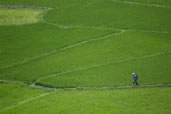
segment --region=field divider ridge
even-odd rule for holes
[[[59,90],[100,90],[115,89],[120,89],[135,88],[146,88],[161,87],[170,87],[171,85],[171,83],[166,83],[150,84],[142,84],[141,86],[141,84],[137,86],[138,85],[134,86],[136,85],[120,85],[116,86],[118,85],[114,86],[85,86],[69,87],[55,87],[44,85],[42,85],[34,83],[25,83],[21,81],[22,82],[10,80],[0,80],[0,83],[18,84],[24,84],[22,85],[26,86],[39,89],[46,90],[48,92]]]
[[[102,27],[98,26],[100,27],[92,26],[85,26],[71,25],[65,25],[53,23],[47,21],[43,19],[42,22],[43,22],[50,25],[55,26],[62,29],[69,29],[73,28],[88,29],[103,30],[112,30],[123,31],[127,32],[126,31],[138,32],[151,33],[171,33],[170,31],[164,31],[150,30],[136,29],[128,29],[120,28],[106,27]]]
[[[9,8],[13,9],[22,8],[26,8],[39,9],[52,9],[54,8],[44,7],[38,6],[34,6],[20,5],[0,5],[0,8]]]
[[[171,6],[167,5],[154,4],[150,3],[141,3],[132,1],[128,1],[124,0],[125,1],[117,0],[111,0],[114,2],[126,4],[137,5],[146,6],[151,7],[164,8],[171,8]]]
[[[171,84],[150,84],[152,85],[148,84],[150,85],[145,85],[135,86],[131,85],[133,86],[127,85],[129,86],[115,86],[111,87],[113,86],[99,87],[80,87],[66,88],[68,87],[64,88],[50,88],[50,86],[49,89],[53,89],[55,91],[47,92],[43,93],[37,96],[32,97],[19,102],[15,104],[5,108],[1,110],[0,111],[1,112],[3,112],[11,109],[24,104],[38,99],[46,96],[56,92],[57,91],[76,91],[80,90],[78,91],[85,90],[111,90],[120,89],[124,89],[139,88],[147,88],[162,87],[170,87],[171,85]],[[37,88],[42,89],[44,88],[44,86],[40,87],[40,85],[33,85],[35,86],[31,86]],[[49,87],[45,87],[46,88],[48,88]]]
[[[147,84],[135,86],[136,85],[128,85],[112,86],[82,86],[78,87],[80,86],[76,87],[50,87],[42,85],[34,84],[31,85],[31,87],[42,89],[43,89],[47,90],[47,88],[49,88],[48,90],[55,91],[60,90],[67,90],[65,91],[70,90],[70,91],[83,90],[111,90],[120,89],[124,89],[139,88],[148,88],[163,87],[171,87],[171,84],[169,83],[163,84],[165,83],[160,83],[158,84]]]

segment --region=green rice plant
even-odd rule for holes
[[[98,90],[76,91],[57,91],[44,97],[37,99],[34,100],[19,106],[17,106],[6,111],[1,114],[31,114],[29,113],[36,114],[56,114],[60,113],[65,114],[98,114],[102,114],[106,113],[111,114],[115,113],[118,114],[167,114],[171,113],[170,107],[171,95],[171,88],[147,88],[143,89],[130,89],[108,90]]]
[[[22,84],[14,84],[4,83],[0,82],[0,114],[2,110],[7,109],[9,109],[7,108],[15,105],[17,104],[17,103],[25,100],[39,95],[45,92],[44,90],[41,90],[30,87],[28,87]]]

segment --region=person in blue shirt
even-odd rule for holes
[[[132,73],[133,79],[133,85],[139,85],[138,82],[138,75],[134,73]]]

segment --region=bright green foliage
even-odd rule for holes
[[[84,69],[80,70],[67,73],[66,73],[59,75],[58,74],[48,78],[43,79],[36,83],[38,83],[44,85],[56,87],[66,87],[95,86],[112,86],[131,85],[132,83],[132,77],[131,75],[132,71],[138,72],[140,85],[143,84],[153,84],[166,83],[170,83],[171,81],[170,75],[171,73],[170,68],[171,70],[170,62],[169,58],[171,58],[171,55],[164,55],[166,56],[161,55],[163,56],[149,58],[143,59],[134,59],[129,61],[121,62],[122,63],[113,62],[105,65],[94,67],[96,68]]]
[[[94,1],[94,0],[86,4],[87,3],[82,3],[80,2],[84,0],[78,0],[79,5],[77,6],[71,6],[67,8],[63,8],[63,9],[59,8],[52,10],[46,15],[45,20],[49,22],[66,25],[74,25],[91,26],[95,26],[110,27],[115,28],[136,29],[140,29],[157,30],[161,30],[166,31],[171,29],[170,24],[171,26],[171,15],[170,17],[171,8],[149,7],[145,6],[137,5],[124,4],[119,2],[114,2],[111,0],[99,0]],[[68,4],[72,4],[70,3],[65,3]],[[75,5],[77,4],[72,3]]]
[[[132,78],[131,73],[136,72],[139,76],[140,85],[149,84],[170,83],[171,81],[171,21],[171,4],[170,0],[0,0],[0,5],[20,6],[29,6],[53,8],[45,13],[45,9],[36,9],[24,8],[12,9],[0,8],[0,80],[14,80],[24,82],[34,82],[41,85],[51,86],[59,88],[62,87],[99,86],[97,87],[128,85],[132,84]],[[70,113],[74,114],[91,113],[103,114],[107,112],[112,113],[141,114],[167,114],[171,113],[169,108],[170,104],[170,88],[154,88],[152,89],[130,89],[106,91],[58,91],[55,93],[39,99],[31,101],[23,105],[17,106],[7,111],[6,113],[14,113],[18,114],[22,113],[33,113],[38,114],[47,113]],[[9,106],[14,105],[24,100],[33,96],[38,95],[42,92],[36,89],[21,87],[24,85],[12,85],[0,83],[0,109],[4,109]],[[5,95],[9,90],[10,94]],[[13,22],[12,17],[16,17]],[[20,23],[20,27],[15,25]]]
[[[77,29],[61,29],[57,27],[43,23],[38,23],[40,24],[31,25],[7,27],[8,26],[2,27],[0,27],[0,36],[1,34],[0,41],[0,52],[1,54],[0,59],[4,61],[0,61],[0,69],[7,66],[12,65],[16,63],[20,63],[25,60],[36,57],[42,55],[43,55],[52,51],[57,50],[70,45],[86,40],[92,39],[93,38],[97,38],[108,34],[115,33],[115,31],[107,30]]]
[[[171,112],[170,108],[171,98],[171,88],[148,88],[146,89],[129,89],[113,90],[109,90],[97,91],[99,90],[91,91],[58,91],[54,93],[36,100],[32,101],[21,106],[16,107],[3,113],[4,114],[11,114],[9,113],[16,114],[69,114],[121,114],[170,114]]]
[[[50,55],[50,56],[39,59],[35,61],[29,62],[29,64],[25,64],[6,70],[2,72],[1,77],[3,79],[15,80],[34,81],[42,77],[45,77],[55,73],[56,74],[70,70],[73,70],[86,67],[90,67],[96,65],[104,64],[109,63],[116,63],[119,61],[124,61],[126,62],[112,65],[113,66],[106,65],[101,68],[96,69],[91,72],[91,69],[87,69],[82,73],[74,74],[71,76],[73,74],[68,73],[64,76],[60,76],[59,81],[57,75],[57,80],[52,77],[51,79],[45,78],[43,84],[51,85],[51,81],[54,86],[66,86],[64,87],[71,86],[106,86],[131,84],[131,72],[138,72],[140,76],[141,81],[148,84],[152,83],[156,84],[157,83],[167,83],[171,81],[170,74],[170,53],[162,55],[153,56],[141,59],[134,60],[134,59],[150,55],[154,55],[157,53],[166,53],[171,50],[170,44],[171,42],[170,37],[169,39],[170,34],[160,33],[152,33],[130,32],[126,32],[119,35],[110,37],[105,39],[92,42],[70,49]],[[162,79],[160,79],[162,74],[165,74]],[[79,83],[82,79],[84,83]],[[131,60],[125,61],[130,58]],[[131,58],[134,58],[133,61]],[[101,78],[98,77],[101,76]]]
[[[171,8],[155,7],[142,5],[126,4],[119,2],[115,2],[111,0],[91,0],[86,1],[82,0],[72,0],[68,2],[67,0],[59,1],[50,0],[48,1],[34,1],[30,0],[20,1],[14,1],[9,0],[5,1],[0,1],[3,5],[11,5],[15,3],[19,5],[36,6],[54,8],[45,14],[41,23],[19,26],[0,26],[0,59],[4,61],[0,61],[0,79],[27,81],[27,82],[34,81],[45,84],[56,86],[75,86],[75,82],[77,86],[90,85],[89,81],[93,78],[98,81],[91,85],[95,86],[110,85],[122,85],[129,84],[131,71],[139,73],[143,83],[166,83],[170,82],[170,70],[168,70],[171,63],[170,64],[169,53],[166,58],[165,55],[153,57],[150,57],[148,61],[148,65],[143,63],[146,63],[146,59],[140,60],[136,60],[136,62],[128,61],[122,64],[122,67],[116,67],[121,64],[115,65],[111,68],[107,64],[103,70],[93,70],[94,72],[83,78],[78,72],[79,78],[85,79],[84,83],[77,81],[71,76],[72,80],[68,78],[70,73],[65,74],[64,78],[60,77],[62,81],[58,81],[55,76],[55,83],[52,78],[48,79],[48,78],[38,81],[40,79],[49,75],[92,66],[95,65],[104,64],[110,62],[117,62],[123,60],[159,53],[164,53],[171,50],[171,46],[170,33],[160,33],[163,31],[169,31],[171,26],[170,21],[170,16]],[[120,34],[111,36],[107,38],[93,41],[83,44],[58,52],[57,50],[62,49],[68,46],[76,45],[83,41],[88,41],[92,39],[98,38],[115,33],[119,33],[120,31],[105,29],[106,28],[120,28],[129,30]],[[162,5],[161,2],[169,6],[169,1],[163,1],[157,0],[156,2],[152,1],[150,3]],[[99,71],[104,73],[101,79],[106,79],[103,83],[100,81],[98,75]],[[163,79],[157,78],[153,79],[157,73],[158,78],[162,74],[164,74]],[[105,30],[98,28],[90,28],[95,26],[98,27],[104,27]],[[70,26],[70,28],[66,28],[60,25]],[[89,73],[89,68],[83,71]],[[146,30],[150,32],[139,31],[137,30]],[[160,68],[155,66],[167,66]],[[111,79],[110,84],[108,83],[108,79]],[[108,72],[112,73],[109,75],[105,74]],[[49,54],[49,53],[56,51],[55,53]],[[76,28],[72,28],[72,26],[76,26]],[[68,85],[64,85],[67,81]],[[50,24],[43,22],[49,22]],[[8,66],[14,66],[9,68]],[[7,69],[2,69],[7,67]],[[146,3],[147,1],[142,2]],[[133,30],[135,31],[128,31]]]

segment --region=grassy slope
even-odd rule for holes
[[[0,110],[1,110],[7,107],[17,104],[17,103],[29,98],[40,95],[40,94],[44,92],[43,90],[36,89],[29,87],[27,87],[22,84],[10,84],[0,83]]]
[[[91,2],[89,5],[85,4],[84,5],[80,3],[80,6],[76,7],[69,7],[61,10],[57,9],[55,9],[51,11],[46,15],[45,20],[55,23],[59,24],[70,25],[94,26],[112,27],[117,28],[138,29],[157,30],[161,30],[166,31],[171,29],[170,26],[170,22],[171,16],[169,15],[171,11],[171,9],[167,8],[161,8],[142,6],[132,5],[114,2],[111,0],[105,1],[107,0],[99,0],[95,2]]]
[[[57,54],[16,67],[6,70],[0,71],[0,79],[5,79],[27,81],[33,81],[38,78],[48,75],[48,74],[61,72],[69,69],[73,69],[81,67],[113,61],[115,62],[132,57],[142,56],[148,54],[170,50],[170,34],[150,33],[128,32],[119,36],[111,37],[108,39],[83,45],[76,48],[70,49],[58,54]],[[45,6],[55,8],[45,15],[44,19],[55,24],[67,25],[96,26],[131,29],[139,29],[165,31],[171,31],[171,26],[170,15],[171,9],[167,8],[160,8],[116,3],[111,0],[39,0],[1,0],[0,4],[5,5],[24,5]],[[103,113],[107,112],[112,113],[123,113],[130,114],[135,113],[142,114],[147,113],[151,114],[170,113],[170,88],[155,88],[153,89],[135,89],[111,91],[83,91],[61,92],[61,91],[46,97],[26,104],[20,107],[14,108],[6,112],[7,113],[46,113],[86,113]],[[81,41],[105,35],[115,31],[94,30],[82,29],[62,29],[42,22],[36,24],[20,26],[0,26],[0,60],[0,68],[16,63],[29,58],[37,56],[50,51],[56,49]],[[171,58],[169,53],[165,55],[145,59],[126,62],[119,64],[114,64],[89,70],[79,71],[63,75],[60,77],[44,79],[41,83],[51,85],[58,87],[79,86],[102,86],[125,85],[131,83],[130,73],[134,71],[138,72],[140,76],[140,84],[170,83],[170,70]],[[21,87],[13,86],[13,85],[8,88],[8,86],[0,84],[2,93],[0,94],[3,98],[1,102],[1,107],[5,108],[33,95],[32,91],[25,89],[17,89]],[[151,0],[142,2],[144,3],[152,3],[170,5],[170,0]],[[9,96],[5,94],[9,88],[12,88]],[[26,90],[27,92],[20,95],[17,94]],[[23,94],[27,94],[28,96],[22,96]],[[131,0],[141,2],[139,0]],[[35,95],[40,92],[35,92]]]
[[[1,54],[0,59],[4,60],[0,62],[0,68],[6,67],[6,66],[20,62],[24,60],[26,60],[32,57],[38,56],[48,52],[54,50],[65,47],[66,46],[85,40],[98,37],[114,32],[114,31],[99,30],[85,29],[58,29],[60,28],[54,26],[41,23],[37,24],[21,26],[6,26],[0,27],[0,35],[1,33],[0,42],[0,52]]]
[[[57,75],[54,77],[50,77],[39,81],[38,83],[41,84],[56,87],[66,87],[95,86],[112,86],[127,85],[131,85],[132,79],[131,74],[132,70],[139,73],[140,85],[147,84],[151,84],[170,83],[171,81],[170,75],[171,73],[170,61],[169,58],[171,58],[171,55],[162,55],[158,57],[153,57],[144,59],[136,60],[132,60],[121,63],[114,62],[113,64],[109,64],[95,68],[91,68],[87,70],[80,70],[67,73],[66,73],[62,75]]]
[[[170,45],[171,41],[169,37],[170,34],[142,33],[128,32],[118,36],[112,36],[106,39],[97,41],[91,42],[87,44],[67,50],[63,52],[52,55],[42,59],[31,62],[31,63],[12,68],[2,72],[0,77],[3,79],[12,79],[23,80],[27,81],[28,80],[32,81],[41,77],[43,77],[53,73],[56,73],[79,68],[93,66],[91,65],[102,64],[108,62],[116,62],[122,60],[128,59],[134,57],[139,57],[147,55],[154,54],[160,52],[166,52],[171,50]],[[135,65],[139,65],[139,70],[140,76],[145,76],[148,68],[149,68],[154,72],[150,72],[153,77],[157,74],[161,74],[160,72],[164,73],[165,81],[158,79],[158,83],[164,83],[170,81],[170,70],[159,69],[159,71],[156,66],[167,66],[163,68],[169,69],[170,60],[168,61],[170,56],[167,56],[164,60],[165,56],[156,56],[156,62],[153,61],[153,57],[148,61],[151,66],[144,64],[145,61],[141,61],[137,60],[136,62],[132,63],[132,61],[126,62],[125,66],[119,68],[113,71],[116,66],[112,69],[107,71],[113,72],[110,74],[113,75],[113,80],[123,80],[117,75],[121,75],[126,78],[131,71],[136,71]],[[123,68],[127,68],[128,64],[130,69],[123,72]],[[98,79],[99,77],[96,75],[93,75]],[[96,71],[94,74],[98,73],[100,71]],[[91,80],[91,77],[86,81]],[[106,78],[108,76],[102,75]],[[98,84],[102,83],[97,81]],[[104,66],[107,68],[108,69],[108,66]],[[69,73],[65,75],[70,75]],[[164,61],[162,62],[158,60]],[[88,72],[88,70],[85,71]]]
[[[30,81],[34,81],[39,78],[54,73],[62,72],[67,70],[71,70],[77,68],[90,66],[96,64],[101,64],[112,61],[116,62],[120,60],[127,59],[131,57],[143,56],[148,54],[166,51],[170,51],[170,34],[164,33],[149,33],[131,32],[127,32],[117,36],[113,36],[107,39],[98,41],[91,42],[82,46],[71,49],[46,57],[33,61],[29,62],[28,64],[20,65],[16,67],[1,71],[0,78],[2,79],[19,80]],[[153,29],[160,30],[160,29],[169,31],[170,21],[164,20],[170,18],[168,14],[170,11],[170,9],[164,8],[157,8],[153,7],[139,6],[135,7],[131,5],[127,5],[120,3],[115,3],[108,1],[101,0],[97,2],[95,1],[90,2],[90,4],[82,6],[81,0],[75,0],[71,2],[62,1],[54,2],[58,4],[52,11],[51,11],[45,16],[45,20],[55,23],[75,25],[96,26],[104,26],[100,24],[110,27],[116,27],[125,28],[126,25],[128,29],[133,27],[135,30],[138,26],[142,29]],[[101,30],[79,29],[63,29],[50,25],[41,23],[37,24],[16,27],[14,26],[1,27],[0,29],[2,29],[1,33],[1,59],[4,61],[1,61],[1,66],[2,68],[11,64],[14,64],[29,58],[32,57],[38,56],[44,53],[72,44],[76,43],[80,41],[98,37],[115,32],[113,31]],[[161,81],[157,78],[158,82],[164,83],[169,81],[171,79],[168,79],[170,72],[163,70],[166,74],[165,81]],[[136,70],[130,63],[130,69],[122,73],[122,76]],[[142,71],[146,72],[146,65],[140,62],[139,65]],[[113,74],[113,80],[117,79],[118,72],[112,72],[112,68],[111,71]],[[161,70],[157,72],[156,67],[152,67],[152,71],[156,71],[156,72],[150,74],[153,76]],[[166,61],[159,64],[159,66],[164,66],[167,62],[167,64],[171,63]],[[59,4],[66,4],[65,7],[58,7]],[[158,65],[153,62],[149,61],[152,66]],[[164,16],[157,18],[160,13]],[[139,71],[141,75],[146,75]],[[158,60],[163,59],[159,56]],[[33,5],[37,3],[31,2]],[[119,71],[123,71],[121,67]],[[10,33],[7,37],[8,31]],[[52,5],[51,3],[46,5]],[[142,16],[147,14],[148,16]],[[112,21],[108,20],[112,18]],[[167,69],[169,69],[169,65],[168,65]],[[147,17],[150,19],[145,19]],[[40,3],[43,4],[44,2]]]
[[[99,90],[91,91],[58,91],[45,97],[35,100],[7,111],[2,114],[11,114],[9,113],[18,114],[39,114],[37,113],[44,114],[56,113],[59,114],[66,114],[70,113],[75,114],[96,114],[94,113],[101,114],[107,113],[110,114],[163,114],[167,114],[171,113],[170,107],[171,95],[171,88],[148,88],[144,89],[129,89],[113,90],[109,90],[97,91]]]
[[[57,1],[51,0],[46,1],[42,0],[37,1],[31,0],[24,0],[22,1],[18,0],[12,1],[14,0],[8,0],[6,1],[0,1],[1,4],[6,4],[25,5],[46,6],[54,8],[51,12],[46,15],[45,20],[53,22],[59,24],[81,25],[88,26],[105,26],[110,27],[129,28],[146,29],[165,30],[169,30],[170,28],[170,9],[164,8],[147,7],[145,6],[129,5],[120,3],[116,3],[111,0],[85,0],[69,0],[71,1],[65,0],[55,0]],[[167,5],[171,4],[169,0],[150,0],[150,4],[151,3],[165,4]],[[149,1],[144,1],[145,3]]]

